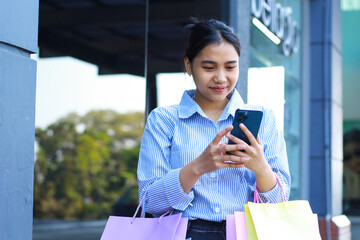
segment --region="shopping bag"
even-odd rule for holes
[[[321,240],[317,215],[312,212],[309,202],[304,200],[291,201],[287,201],[282,187],[278,177],[276,176],[282,190],[283,198],[283,202],[277,203],[259,203],[260,199],[256,190],[255,189],[254,203],[250,202],[245,207],[245,216],[248,218],[246,222],[248,238],[250,240],[286,240],[290,239],[295,240],[302,240],[306,239],[313,240]],[[253,235],[254,228],[256,236]]]
[[[247,240],[247,232],[245,218],[245,213],[236,211],[235,213],[234,211],[234,215],[227,215],[226,218],[226,239],[229,240]]]
[[[247,233],[246,223],[245,214],[244,212],[235,212],[234,214],[235,218],[236,234],[236,240],[248,240]]]
[[[187,222],[188,222],[186,218],[181,218],[181,213],[173,215],[167,216],[162,217],[162,219],[156,218],[137,218],[133,221],[133,217],[124,217],[110,216],[106,224],[104,231],[102,235],[101,240],[121,240],[119,239],[129,240],[185,240],[187,227]]]
[[[235,219],[235,215],[226,215],[226,240],[237,240],[236,237],[236,232]]]
[[[258,239],[257,236],[251,214],[249,209],[248,204],[246,204],[244,205],[245,217],[246,225],[247,235],[247,239],[250,240],[256,240]]]
[[[145,201],[146,191],[143,198],[138,207],[133,217],[129,217],[111,216],[109,217],[102,235],[100,240],[185,240],[186,236],[187,226],[188,222],[188,218],[182,218],[182,213],[171,215],[171,212],[165,214],[158,218],[144,218],[145,206]],[[142,217],[136,217],[139,210],[140,206],[143,206],[143,212]]]

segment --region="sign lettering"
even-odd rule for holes
[[[279,3],[276,2],[276,0],[252,0],[251,5],[251,12],[254,17],[259,19],[262,23],[282,41],[282,46],[284,55],[289,56],[293,53],[297,52],[299,47],[299,43],[300,35],[298,25],[296,21],[292,20],[292,9],[289,7],[284,7]]]

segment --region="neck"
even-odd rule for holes
[[[215,102],[209,101],[204,101],[197,93],[194,99],[194,100],[201,108],[205,114],[207,116],[214,122],[215,122],[219,119],[229,100],[226,98],[222,101]]]

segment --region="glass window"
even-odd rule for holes
[[[343,87],[342,92],[343,100],[342,104],[343,108],[343,179],[343,213],[349,215],[360,215],[360,108],[357,106],[360,101],[360,97],[359,93],[360,85],[359,77],[360,73],[360,48],[359,44],[360,38],[360,32],[354,30],[353,24],[360,21],[360,1],[348,0],[341,0],[342,47],[342,73]]]
[[[291,176],[292,178],[291,195],[290,199],[299,199],[300,195],[300,164],[301,154],[300,150],[301,144],[301,97],[302,93],[301,72],[301,53],[300,36],[296,34],[301,28],[301,1],[293,1],[277,0],[268,8],[258,5],[264,1],[251,1],[255,4],[255,8],[252,12],[252,22],[250,31],[251,37],[250,60],[250,68],[248,74],[248,102],[264,105],[273,109],[279,124],[283,129],[286,142]],[[268,24],[267,30],[263,28]],[[270,36],[272,31],[274,36]]]

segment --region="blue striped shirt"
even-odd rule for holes
[[[263,107],[245,104],[237,91],[235,90],[222,114],[216,123],[207,117],[199,106],[193,99],[195,95],[195,90],[184,91],[180,104],[166,107],[158,107],[149,114],[142,140],[138,166],[139,198],[142,199],[144,193],[149,186],[146,203],[146,211],[156,216],[160,215],[171,209],[183,212],[183,216],[192,219],[202,219],[212,221],[221,221],[226,219],[226,215],[232,214],[236,211],[244,211],[244,205],[249,201],[253,201],[254,189],[256,178],[253,172],[245,168],[226,168],[202,175],[188,195],[184,192],[180,184],[179,173],[181,168],[199,156],[221,130],[232,124],[236,109],[241,108],[262,110],[264,114],[259,131],[259,136],[263,144],[265,157],[273,170],[279,177],[288,199],[290,188],[290,178],[285,143],[282,132],[277,128],[275,118],[272,111]],[[282,201],[279,183],[271,190],[259,195],[264,202],[278,202]],[[220,142],[227,142],[228,140],[225,136]]]

